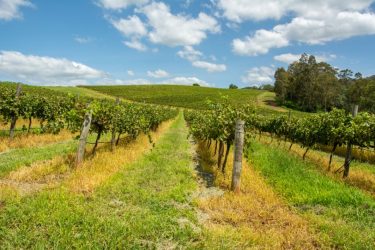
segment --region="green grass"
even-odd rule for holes
[[[87,88],[75,87],[46,87],[46,88],[60,92],[68,94],[78,95],[82,97],[94,98],[99,99],[116,99],[112,96],[111,96],[92,90]]]
[[[265,91],[256,90],[240,89],[235,90],[201,87],[188,86],[172,85],[142,85],[136,86],[81,86],[84,88],[97,91],[105,94],[123,98],[133,101],[150,103],[155,104],[173,106],[196,109],[206,109],[206,100],[217,101],[221,101],[223,96],[228,96],[229,101],[234,104],[250,104],[256,102],[256,97]]]
[[[59,143],[55,143],[50,145],[39,147],[35,147],[18,149],[14,149],[0,154],[0,177],[4,177],[6,175],[10,172],[15,170],[23,166],[27,166],[37,161],[48,160],[53,158],[58,155],[63,155],[71,152],[75,150],[77,142],[72,140],[65,142]]]
[[[300,213],[304,215],[331,244],[332,246],[341,249],[375,249],[375,200],[369,196],[357,189],[336,181],[327,176],[322,175],[313,164],[304,162],[299,158],[295,156],[287,154],[284,150],[274,147],[264,145],[254,142],[250,152],[250,159],[257,170],[261,172],[269,184],[273,186],[275,190],[285,198],[288,203],[297,208]]]
[[[66,155],[75,151],[77,148],[78,143],[77,140],[70,140],[70,141],[55,143],[49,145],[38,147],[34,147],[15,149],[1,153],[0,154],[0,178],[5,176],[10,172],[15,170],[23,166],[28,166],[35,162],[40,161],[48,160],[52,159],[57,156]],[[100,142],[107,142],[103,145],[107,145],[111,138],[111,134],[107,133],[102,135]],[[94,143],[96,138],[97,134],[94,133],[89,135],[87,142]],[[87,149],[92,148],[92,144],[87,145]]]
[[[53,248],[60,249],[72,248],[85,249],[101,249],[105,248],[116,249],[170,249],[170,247],[196,248],[201,234],[200,230],[194,226],[197,221],[195,212],[190,203],[190,196],[197,188],[191,161],[190,145],[187,139],[188,132],[181,114],[170,129],[159,141],[155,148],[138,161],[124,168],[90,196],[86,196],[70,193],[63,188],[52,190],[46,190],[32,197],[23,198],[19,201],[8,202],[1,210],[0,217],[0,249],[12,249],[16,248],[33,249]]]

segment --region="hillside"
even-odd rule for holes
[[[246,104],[255,103],[258,96],[266,91],[254,90],[234,90],[214,88],[188,86],[172,85],[135,85],[133,86],[79,86],[83,88],[126,99],[133,101],[140,102],[181,107],[197,109],[204,109],[206,105],[207,100],[216,101],[220,101],[223,96],[227,96],[230,103],[235,104]]]

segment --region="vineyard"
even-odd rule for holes
[[[253,248],[276,249],[373,249],[375,245],[375,172],[373,162],[375,158],[375,114],[353,110],[352,114],[338,108],[325,113],[305,114],[259,105],[257,98],[264,92],[256,90],[222,90],[199,87],[153,86],[125,86],[65,88],[46,88],[2,82],[0,86],[0,119],[2,132],[0,138],[0,248],[95,248],[160,249],[244,249]],[[359,152],[367,157],[356,157]]]

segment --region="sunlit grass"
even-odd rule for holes
[[[6,137],[0,137],[0,152],[2,152],[13,149],[22,148],[40,147],[45,145],[63,141],[72,140],[76,135],[66,130],[62,130],[59,134],[18,134],[15,138],[11,140]]]
[[[329,241],[332,248],[347,249],[373,249],[375,246],[375,200],[370,196],[359,190],[322,173],[314,163],[302,161],[300,156],[288,154],[284,149],[279,148],[274,145],[263,145],[257,142],[253,142],[249,154],[250,161],[272,187],[279,194],[302,215]]]
[[[243,249],[249,248],[264,249],[313,249],[317,247],[323,247],[325,243],[320,239],[317,233],[310,229],[308,223],[295,212],[289,208],[265,182],[261,176],[257,173],[244,161],[241,179],[241,194],[236,194],[229,191],[231,176],[233,157],[231,152],[229,156],[226,176],[222,175],[217,169],[215,160],[213,157],[213,150],[208,150],[204,144],[200,143],[198,147],[198,151],[204,168],[214,172],[216,176],[215,181],[215,185],[227,191],[223,196],[199,200],[198,205],[201,210],[209,215],[209,220],[205,224],[208,239],[207,242],[207,249]]]
[[[190,195],[197,187],[193,174],[190,146],[187,140],[187,129],[184,124],[181,114],[178,120],[172,124],[171,128],[156,142],[156,147],[133,163],[120,166],[117,173],[108,178],[89,195],[68,191],[65,185],[60,189],[45,190],[36,195],[23,198],[18,201],[10,201],[2,207],[0,215],[0,248],[6,249],[11,248],[37,249],[50,248],[64,249],[68,248],[80,249],[200,249],[202,242],[201,231],[197,224],[195,211],[190,202]]]
[[[375,165],[353,160],[351,163],[350,173],[348,178],[342,179],[342,172],[335,172],[343,166],[344,162],[344,158],[338,156],[334,156],[332,162],[330,171],[328,171],[329,167],[329,153],[324,152],[317,150],[312,149],[308,151],[306,157],[306,161],[310,162],[316,165],[320,169],[322,173],[334,179],[339,182],[344,182],[351,185],[361,189],[371,194],[375,197]],[[305,149],[295,143],[289,151],[290,142],[286,144],[283,142],[273,140],[275,141],[271,144],[274,146],[282,149],[289,153],[293,154],[302,158],[303,155],[306,149]],[[270,138],[264,137],[260,140],[264,143],[269,144],[270,142]]]

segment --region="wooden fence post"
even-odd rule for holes
[[[11,119],[10,130],[9,134],[11,140],[12,139],[14,138],[14,132],[18,115],[14,114],[12,118]],[[19,98],[20,93],[21,95],[21,85],[19,82],[17,85],[15,100],[17,101]]]
[[[235,192],[240,192],[240,180],[242,168],[242,158],[244,143],[244,126],[245,122],[241,120],[237,120],[236,123],[235,131],[234,152],[234,159],[232,177],[231,190]]]
[[[111,151],[113,151],[116,143],[116,135],[114,127],[112,130],[111,145]],[[120,100],[117,96],[116,101],[116,105],[119,105],[120,104]]]
[[[344,166],[343,178],[344,178],[348,177],[350,168],[350,164],[352,159],[352,143],[350,142],[348,142],[346,154]],[[352,109],[352,116],[355,117],[357,116],[358,112],[358,105],[354,105]]]
[[[92,110],[91,110],[87,113],[86,113],[80,137],[79,142],[77,153],[76,162],[76,166],[80,165],[83,161],[85,152],[85,148],[89,132],[92,119]]]

